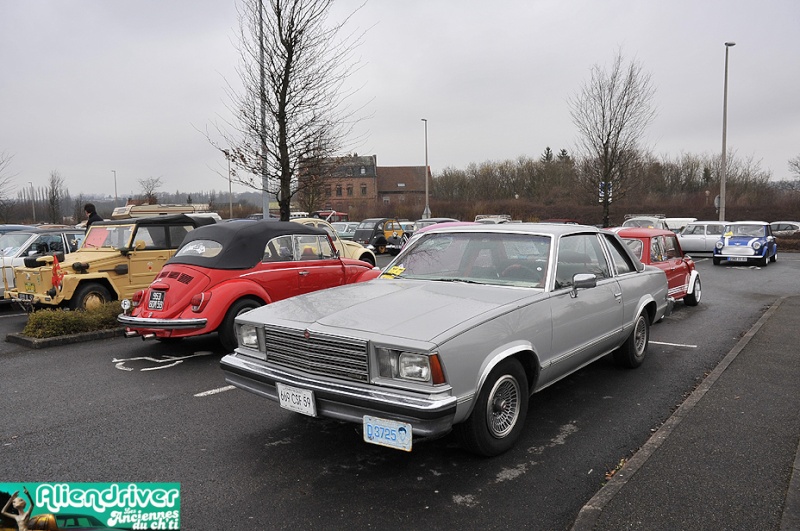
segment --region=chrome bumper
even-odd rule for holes
[[[142,318],[123,314],[118,314],[117,321],[126,327],[133,328],[166,330],[183,329],[199,329],[205,327],[207,323],[207,318],[178,319]]]
[[[435,436],[445,434],[451,430],[457,407],[457,398],[448,394],[417,396],[387,388],[350,383],[336,382],[290,372],[268,365],[260,360],[236,353],[223,356],[220,364],[227,382],[239,388],[278,402],[276,382],[313,391],[318,415],[361,424],[364,416],[368,415],[410,423],[414,434],[420,436]]]

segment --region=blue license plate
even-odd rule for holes
[[[363,434],[365,442],[410,452],[412,448],[412,428],[411,424],[368,416],[363,416]]]

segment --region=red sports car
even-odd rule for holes
[[[694,263],[690,256],[684,254],[681,248],[676,234],[670,230],[643,228],[623,228],[616,232],[643,263],[655,266],[665,271],[668,282],[668,295],[677,300],[682,298],[686,305],[695,306],[700,302],[702,292],[700,279]]]
[[[323,230],[291,222],[241,220],[201,227],[189,233],[174,256],[170,259],[147,289],[136,292],[130,301],[123,301],[124,312],[118,316],[118,321],[126,327],[126,335],[165,340],[218,332],[220,341],[225,349],[232,351],[237,343],[233,320],[239,314],[271,302],[322,289],[376,278],[381,272],[364,261],[339,257],[327,233]]]

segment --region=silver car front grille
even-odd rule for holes
[[[368,360],[368,343],[364,340],[319,334],[307,331],[274,327],[265,327],[266,358],[268,362],[318,375],[340,378],[366,383],[369,379]]]

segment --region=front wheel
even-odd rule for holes
[[[692,293],[688,294],[684,297],[684,303],[689,306],[697,306],[700,301],[702,292],[701,289],[701,283],[699,278],[696,278],[693,286]]]
[[[109,290],[104,286],[96,282],[90,282],[86,283],[82,283],[75,292],[69,302],[69,307],[73,310],[89,310],[97,308],[112,300]]]
[[[649,340],[649,321],[644,313],[638,316],[634,324],[633,330],[628,338],[622,346],[614,352],[614,360],[624,366],[630,368],[635,368],[640,366],[644,360]]]
[[[372,266],[374,267],[376,265],[375,262],[374,258],[370,255],[366,253],[363,253],[359,258],[359,260],[368,263]]]
[[[774,263],[775,262],[777,261],[777,250],[770,259],[770,261]]]
[[[263,306],[258,301],[251,299],[240,299],[233,304],[228,310],[218,330],[219,340],[225,350],[230,352],[236,349],[238,343],[236,335],[234,323],[237,316],[248,311]]]
[[[769,263],[769,254],[766,250],[764,256],[760,259],[759,264],[759,265],[763,267],[767,267]]]
[[[715,257],[712,258],[713,265],[717,266],[720,265],[722,259]]]
[[[487,457],[498,455],[512,448],[520,436],[523,429],[528,408],[529,392],[526,374],[520,362],[513,358],[508,358],[499,364],[492,370],[480,391],[472,413],[463,423],[456,425],[454,429],[461,444],[468,451]]]

